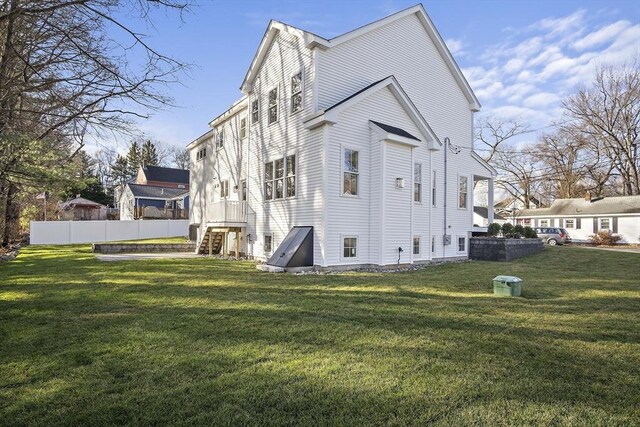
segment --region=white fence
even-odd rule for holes
[[[128,221],[31,221],[30,226],[30,244],[50,244],[55,245],[85,243],[94,243],[111,241],[171,237],[188,236],[189,220],[132,220]]]

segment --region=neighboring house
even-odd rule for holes
[[[80,195],[76,195],[76,197],[60,204],[60,209],[59,220],[103,220],[107,218],[107,207],[96,202],[80,197]]]
[[[515,218],[515,223],[535,227],[565,227],[574,241],[588,241],[590,236],[602,230],[608,230],[623,237],[622,243],[640,243],[640,195],[630,196],[599,197],[593,199],[588,192],[584,198],[556,199],[549,208],[532,209],[519,211]]]
[[[504,217],[510,217],[517,211],[525,209],[525,206],[522,200],[512,196],[508,196],[499,202],[494,205],[494,212]],[[529,209],[534,209],[542,207],[542,202],[535,197],[531,196],[529,199]]]
[[[474,218],[473,222],[475,227],[486,227],[490,224],[489,219],[489,211],[487,207],[478,206],[474,206]],[[499,214],[495,213],[494,214],[492,222],[494,223],[503,224],[507,222],[505,218]]]
[[[135,178],[122,185],[115,191],[116,205],[120,213],[120,220],[147,219],[188,219],[189,205],[189,171],[186,170],[153,166],[141,166]]]
[[[209,123],[211,129],[188,145],[191,155],[191,224],[202,252],[237,252],[264,259],[295,256],[300,245],[309,245],[310,264],[322,267],[428,262],[437,259],[466,258],[473,222],[473,181],[489,180],[489,202],[492,207],[494,170],[473,151],[473,115],[481,106],[421,4],[329,40],[280,22],[271,21],[241,86],[243,96],[226,111]]]

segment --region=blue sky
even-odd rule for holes
[[[482,114],[528,121],[534,128],[543,129],[554,119],[559,119],[561,98],[588,81],[597,65],[627,63],[640,56],[640,1],[500,0],[425,0],[424,6],[483,105]],[[162,51],[194,66],[180,85],[171,86],[168,91],[179,107],[157,113],[150,119],[139,124],[140,129],[155,139],[171,145],[183,146],[208,129],[206,124],[241,96],[239,87],[270,19],[276,19],[329,38],[416,4],[416,1],[392,0],[321,0],[307,1],[201,0],[181,21],[173,14],[155,13],[156,27],[140,29],[148,35],[147,42]],[[124,149],[125,140],[115,141],[119,150]]]

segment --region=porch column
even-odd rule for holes
[[[228,257],[228,242],[229,232],[227,231],[226,230],[223,234],[223,246],[222,244],[223,251],[222,249],[223,255],[224,257]]]
[[[209,256],[212,256],[213,246],[213,234],[212,232],[208,232],[209,237],[208,242],[208,250]]]
[[[488,212],[488,224],[490,224],[494,222],[494,180],[492,177],[488,179],[488,192],[487,196]]]

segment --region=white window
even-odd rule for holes
[[[295,197],[296,193],[296,155],[291,155],[284,158],[277,159],[273,161],[265,163],[265,174],[264,183],[265,187],[264,194],[265,200],[271,200]]]
[[[265,234],[264,237],[264,252],[266,253],[270,253],[272,250],[272,235],[268,234]]]
[[[465,252],[466,250],[466,238],[464,237],[459,237],[458,240],[458,252]]]
[[[343,237],[343,258],[357,258],[357,237]]]
[[[611,224],[610,218],[600,218],[599,221],[599,230],[611,230],[610,224]]]
[[[343,194],[355,196],[358,195],[358,177],[359,173],[358,168],[358,151],[348,149],[344,149],[343,154]]]
[[[251,109],[251,118],[252,124],[255,124],[259,122],[259,100],[257,99],[253,101],[252,100]]]
[[[197,151],[196,160],[200,160],[206,157],[206,147]]]
[[[292,114],[302,110],[303,106],[303,100],[302,93],[303,89],[302,72],[300,72],[291,77],[291,112]]]
[[[432,205],[435,206],[436,206],[436,171],[433,171],[432,186]]]
[[[275,88],[270,91],[268,96],[269,100],[268,113],[268,124],[274,123],[278,121],[278,88]]]
[[[228,198],[229,196],[229,181],[227,180],[223,180],[220,184],[220,198]]]
[[[459,176],[459,208],[462,209],[466,209],[467,207],[468,189],[468,178],[465,176]]]
[[[422,166],[419,162],[414,165],[414,202],[418,202],[418,203],[422,201]]]
[[[539,222],[539,226],[542,227],[548,227],[549,225],[549,220],[547,219],[541,219]]]
[[[246,118],[242,118],[240,121],[240,128],[239,135],[240,133],[240,138],[243,139],[246,137],[247,133],[247,122]]]
[[[574,219],[565,219],[565,222],[564,227],[568,229],[574,229],[575,227],[575,223]]]
[[[420,238],[419,236],[413,238],[413,255],[419,255],[420,253]]]
[[[216,138],[216,148],[219,149],[223,148],[224,146],[224,130],[222,127],[218,132]]]

